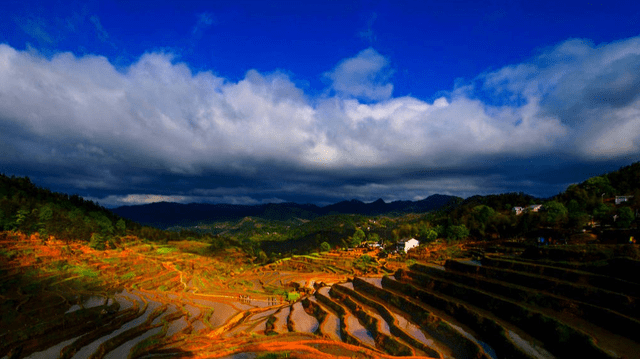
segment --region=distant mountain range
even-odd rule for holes
[[[358,200],[344,201],[322,207],[311,204],[284,203],[274,204],[250,205],[215,204],[194,203],[186,204],[163,202],[139,205],[117,207],[111,210],[115,214],[142,224],[150,225],[160,228],[168,228],[174,226],[190,226],[205,222],[230,221],[238,220],[248,216],[272,220],[287,220],[295,218],[310,219],[325,215],[338,214],[351,214],[370,215],[416,213],[422,213],[440,209],[448,205],[458,203],[463,199],[453,196],[435,194],[419,201],[396,201],[387,203],[380,199],[368,204]]]

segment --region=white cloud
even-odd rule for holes
[[[117,71],[107,58],[59,53],[50,59],[0,43],[0,135],[1,161],[70,168],[93,167],[102,179],[110,169],[123,168],[156,173],[189,175],[205,173],[232,174],[248,178],[280,175],[282,168],[301,177],[351,171],[402,173],[399,169],[464,167],[489,158],[504,156],[526,157],[542,153],[567,152],[587,159],[640,154],[640,38],[596,46],[584,41],[570,40],[525,63],[513,65],[477,77],[483,86],[460,88],[432,102],[410,97],[391,97],[389,61],[373,49],[366,49],[353,58],[342,61],[328,74],[335,96],[311,99],[283,73],[262,74],[250,69],[241,81],[232,82],[208,72],[193,73],[186,64],[176,62],[169,53],[147,53],[127,68]],[[501,105],[490,105],[486,97],[506,99]]]
[[[408,164],[427,166],[447,166],[464,163],[480,155],[518,154],[523,155],[549,150],[558,138],[566,134],[566,128],[556,118],[537,115],[537,105],[533,102],[520,108],[488,108],[482,102],[464,97],[454,97],[450,102],[442,97],[431,104],[410,97],[403,97],[373,104],[362,104],[355,100],[335,101],[318,110],[321,121],[332,125],[325,131],[332,135],[327,142],[335,149],[332,153],[337,162],[359,167],[372,167]]]
[[[118,202],[124,205],[131,205],[146,204],[160,202],[169,202],[184,203],[188,202],[190,198],[185,196],[166,196],[162,195],[140,194],[129,194],[124,196],[119,196],[111,195],[100,201],[102,202],[109,203]]]
[[[352,58],[346,59],[340,62],[333,71],[325,73],[325,76],[329,78],[332,82],[332,89],[342,96],[353,97],[374,101],[385,100],[391,97],[393,86],[391,83],[386,83],[393,72],[388,68],[389,65],[388,60],[372,48],[369,48],[362,51]]]
[[[138,205],[162,202],[169,202],[186,204],[191,203],[200,203],[204,202],[211,203],[221,203],[239,205],[256,205],[270,203],[281,203],[286,202],[279,198],[273,197],[260,200],[255,199],[249,196],[235,196],[231,195],[217,196],[199,196],[144,194],[129,194],[125,195],[109,195],[102,198],[90,197],[85,197],[85,199],[93,201],[107,207],[112,208],[121,206]]]
[[[533,120],[539,123],[542,117],[555,118],[570,130],[563,142],[564,150],[587,158],[600,159],[639,152],[637,127],[640,120],[638,113],[640,106],[640,36],[611,43],[596,45],[587,40],[575,39],[569,40],[549,49],[528,63],[510,66],[483,76],[485,90],[502,95],[525,98],[534,108],[531,112]]]
[[[77,58],[66,52],[47,60],[0,44],[0,120],[3,126],[12,126],[26,137],[39,139],[55,148],[71,146],[68,150],[75,153],[79,146],[101,148],[109,156],[139,168],[165,168],[177,173],[197,173],[205,168],[232,167],[250,170],[252,161],[268,159],[293,161],[313,143],[313,108],[304,102],[303,94],[282,74],[263,75],[251,70],[239,83],[228,83],[208,72],[193,74],[185,64],[173,64],[170,54],[146,54],[124,72],[118,72],[104,57],[88,56]]]

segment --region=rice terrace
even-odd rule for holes
[[[640,359],[640,1],[595,1],[183,0],[6,0],[0,2],[0,359],[365,359],[418,358],[441,359]]]
[[[392,215],[330,214],[303,219],[299,217],[267,219],[267,214],[164,230],[144,226],[120,217],[93,203],[35,187],[28,179],[3,177],[2,221],[5,230],[0,233],[0,358],[412,358],[635,358],[640,351],[640,250],[635,241],[637,219],[622,228],[609,225],[606,215],[596,228],[585,222],[572,229],[569,216],[554,224],[551,209],[574,194],[607,180],[609,186],[620,186],[620,179],[637,171],[637,164],[571,188],[547,206],[547,211],[516,214],[511,210],[500,212],[497,201],[518,199],[517,194],[455,200],[437,211]],[[519,231],[525,220],[538,225],[505,239],[503,233]],[[405,237],[419,238],[422,244],[404,251]]]

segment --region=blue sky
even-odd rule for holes
[[[345,199],[376,200],[420,199],[435,193],[463,196],[520,191],[544,197],[559,193],[568,185],[640,160],[640,6],[634,2],[533,2],[302,1],[62,2],[9,0],[0,14],[0,173],[29,176],[35,183],[59,191],[79,194],[109,206],[155,201],[256,203],[289,201],[325,204]]]

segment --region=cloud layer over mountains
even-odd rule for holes
[[[21,51],[0,43],[0,170],[15,173],[36,173],[54,189],[81,189],[105,205],[145,202],[144,196],[174,196],[180,202],[207,200],[243,203],[290,200],[312,201],[349,198],[394,200],[423,198],[435,192],[462,195],[520,190],[538,195],[552,195],[573,178],[558,176],[554,166],[560,163],[630,163],[640,155],[640,36],[605,44],[594,44],[586,40],[571,39],[540,52],[527,61],[486,72],[429,100],[409,96],[393,97],[393,63],[373,48],[367,48],[320,74],[328,83],[321,95],[311,95],[295,84],[294,73],[250,71],[237,83],[215,75],[215,70],[196,72],[169,53],[147,53],[126,68],[116,68],[107,58],[60,53],[48,58],[32,50]],[[532,169],[543,159],[545,168]]]

